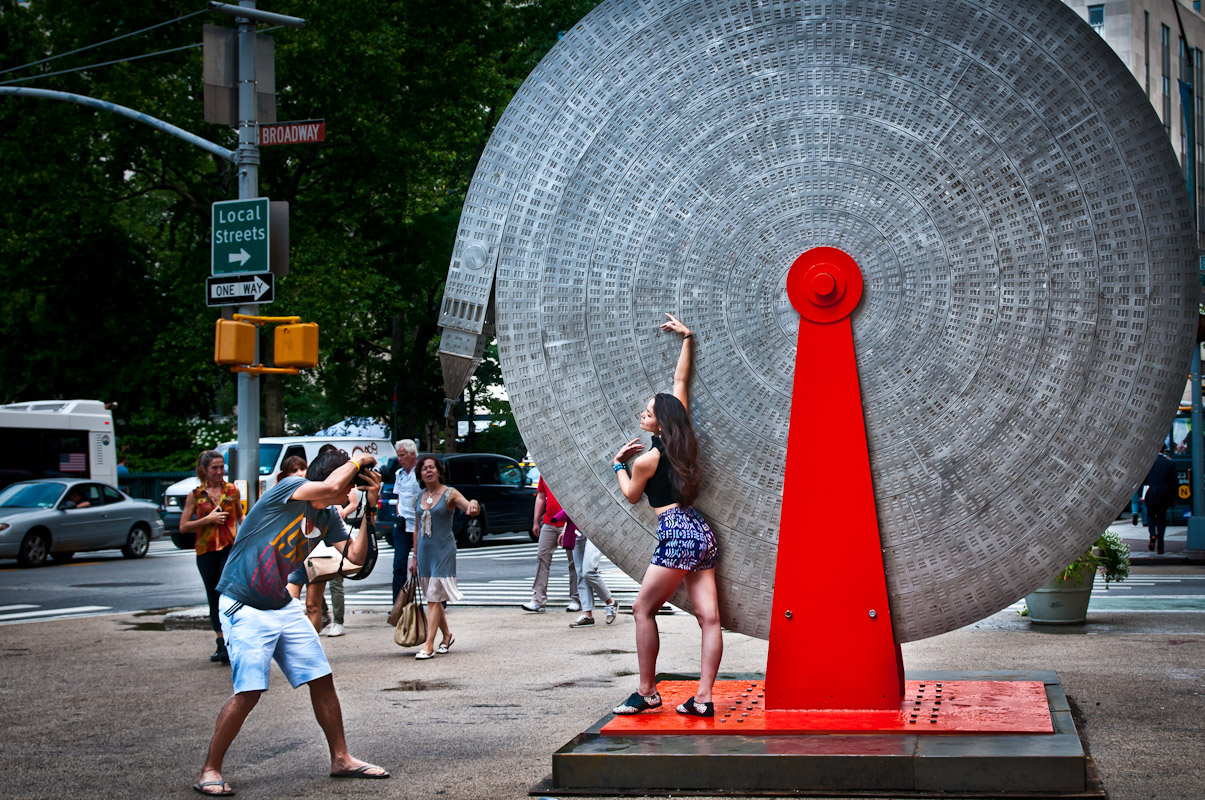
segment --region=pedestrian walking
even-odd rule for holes
[[[416,501],[415,553],[410,562],[410,571],[418,575],[426,604],[427,618],[427,637],[423,647],[414,657],[420,661],[448,652],[455,640],[448,623],[444,602],[462,600],[456,581],[456,542],[452,527],[453,509],[459,509],[471,517],[481,513],[479,501],[466,499],[459,491],[444,484],[446,479],[442,461],[434,456],[425,456],[417,462],[421,491]],[[443,635],[437,648],[434,642],[437,630]]]
[[[641,428],[653,434],[651,450],[633,460],[630,477],[624,463],[644,449],[638,437],[619,448],[612,465],[622,493],[632,505],[639,502],[643,494],[658,517],[659,542],[632,608],[635,621],[640,682],[637,691],[613,711],[617,714],[635,714],[662,705],[655,678],[660,639],[655,614],[684,581],[702,634],[700,677],[695,695],[677,707],[678,714],[713,717],[712,691],[723,650],[715,575],[718,547],[713,531],[692,504],[697,497],[700,475],[697,459],[697,438],[690,418],[688,396],[694,333],[668,312],[660,329],[683,335],[681,349],[674,375],[672,394],[658,393],[639,415]]]
[[[562,539],[565,522],[553,522],[561,508],[542,477],[538,481],[533,521],[532,534],[538,540],[536,576],[533,583],[531,600],[519,606],[524,610],[535,613],[544,613],[547,600],[547,589],[553,556]],[[570,598],[566,608],[567,612],[581,611],[581,607],[576,591],[578,575],[571,551],[566,550],[569,573]]]
[[[577,629],[591,627],[595,624],[593,613],[596,595],[603,604],[607,625],[614,622],[619,606],[600,574],[601,551],[582,533],[562,509],[553,519],[565,523],[560,544],[570,549],[578,577],[577,590],[581,613],[568,627]]]
[[[395,600],[406,582],[409,556],[414,543],[413,537],[416,523],[415,501],[421,490],[417,480],[417,445],[412,439],[402,439],[395,444],[396,457],[389,461],[383,473],[385,481],[392,483],[396,501],[397,518],[392,536],[394,555],[392,579],[392,595]]]
[[[218,585],[221,622],[231,660],[234,693],[219,712],[204,765],[192,789],[204,795],[227,796],[236,793],[221,774],[225,754],[268,685],[271,661],[276,663],[294,688],[308,684],[314,713],[325,736],[330,752],[329,773],[332,778],[389,778],[387,770],[353,757],[347,748],[342,713],[330,669],[319,636],[287,589],[287,578],[321,539],[356,563],[363,563],[368,553],[366,519],[359,536],[352,542],[335,506],[345,498],[357,474],[364,480],[369,503],[375,503],[380,489],[380,475],[368,469],[376,460],[366,453],[349,460],[345,454],[336,450],[319,454],[303,476],[287,477],[268,490],[247,516],[242,530],[236,539]],[[305,521],[312,525],[312,534],[305,532]]]
[[[206,592],[211,627],[216,638],[216,648],[209,661],[229,664],[230,660],[223,634],[218,609],[219,595],[217,587],[243,516],[243,508],[239,489],[232,483],[225,481],[225,457],[217,450],[206,450],[197,457],[196,474],[201,484],[187,495],[180,519],[180,533],[194,533],[196,564]]]
[[[1177,483],[1175,467],[1166,454],[1166,445],[1161,450],[1143,482],[1146,488],[1144,499],[1147,509],[1149,539],[1148,550],[1157,550],[1158,555],[1164,553],[1164,541],[1168,510],[1175,502]]]

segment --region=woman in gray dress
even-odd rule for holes
[[[416,659],[424,660],[447,652],[455,640],[448,626],[444,601],[458,601],[463,597],[458,590],[456,578],[456,542],[452,527],[454,508],[472,516],[480,515],[480,506],[476,500],[469,501],[457,490],[444,484],[445,477],[443,463],[435,456],[425,456],[417,462],[416,471],[421,491],[415,502],[416,524],[414,551],[408,569],[419,577],[426,602],[427,624],[427,638],[422,650],[415,654]],[[437,629],[443,634],[438,648],[434,646]]]

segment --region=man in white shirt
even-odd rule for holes
[[[417,448],[414,440],[404,439],[396,443],[396,458],[391,460],[386,468],[393,472],[393,483],[397,506],[397,520],[393,534],[394,559],[392,584],[393,598],[397,596],[407,580],[407,567],[409,554],[412,547],[416,521],[415,502],[421,490],[418,484],[415,469],[417,458]]]

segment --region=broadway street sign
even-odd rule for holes
[[[206,297],[208,306],[245,305],[271,303],[274,296],[274,276],[271,272],[254,275],[215,276],[206,278]]]
[[[260,146],[322,142],[325,138],[325,120],[320,120],[301,121],[263,124],[259,125],[259,142]]]

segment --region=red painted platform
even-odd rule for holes
[[[678,714],[675,708],[693,694],[698,682],[666,681],[658,685],[664,704],[658,709],[631,716],[616,716],[600,729],[603,736],[690,734],[791,735],[811,732],[840,733],[960,734],[971,733],[1006,733],[1029,734],[1054,732],[1044,685],[1041,681],[906,681],[903,705],[899,710],[879,711],[849,710],[766,710],[762,681],[717,681],[713,693],[716,711],[714,718],[699,718]]]

